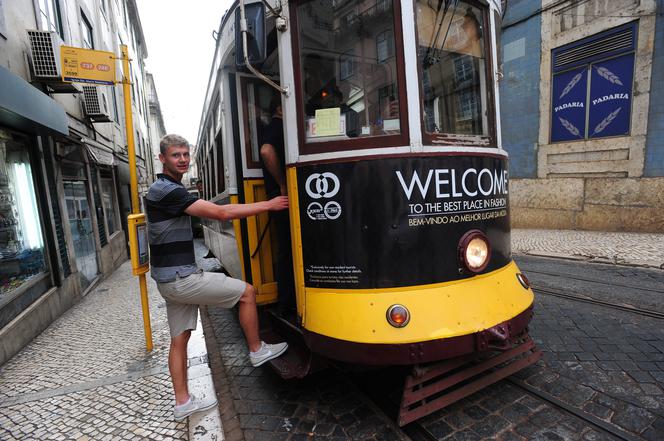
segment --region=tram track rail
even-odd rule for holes
[[[639,441],[643,439],[627,432],[614,425],[607,422],[591,414],[573,406],[544,391],[538,389],[515,377],[509,377],[505,380],[514,386],[546,402],[556,408],[574,416],[593,426],[603,432],[625,441]]]
[[[559,273],[558,273],[528,269],[524,264],[521,268],[525,274],[537,274],[550,276],[564,278],[568,280],[573,280],[606,285],[613,287],[617,287],[626,288],[655,293],[660,294],[664,294],[664,290],[660,290],[651,288],[641,287],[635,285],[618,283],[577,276]]]
[[[511,375],[504,380],[513,386],[559,411],[583,421],[600,432],[607,434],[624,441],[638,441],[642,439],[635,435],[625,431],[618,427],[587,412],[573,406],[544,391],[540,390]],[[398,412],[398,404],[389,398],[388,394],[384,392],[378,392],[374,389],[369,389],[364,385],[355,383],[358,388],[372,404],[388,418],[394,421]],[[403,438],[413,441],[436,441],[440,439],[417,420],[397,429],[401,432]]]
[[[566,293],[532,284],[532,288],[536,293],[541,294],[548,295],[569,300],[596,305],[631,313],[658,319],[664,319],[664,313],[646,309],[599,300],[593,298],[583,297]]]

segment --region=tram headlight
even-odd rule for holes
[[[484,233],[479,230],[471,230],[462,237],[459,243],[459,258],[463,266],[470,271],[476,273],[480,272],[486,268],[490,260],[491,248],[488,239]]]
[[[404,305],[396,304],[389,307],[386,314],[387,320],[389,324],[395,327],[400,328],[406,326],[409,322],[410,318],[410,314],[408,310]]]

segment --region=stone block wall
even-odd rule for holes
[[[664,232],[664,178],[612,178],[560,178],[538,179],[511,179],[510,184],[510,197],[512,225],[516,228],[571,229],[605,231],[625,231],[659,233]]]

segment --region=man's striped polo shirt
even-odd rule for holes
[[[189,193],[182,184],[166,174],[157,174],[157,180],[150,186],[145,200],[148,222],[148,228],[150,251],[151,277],[158,282],[170,282],[175,280],[177,275],[184,277],[190,275],[198,269],[195,260],[192,229],[190,216],[184,210],[199,199]]]

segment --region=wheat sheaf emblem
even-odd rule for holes
[[[573,77],[563,90],[559,98],[560,99],[562,98],[572,90],[577,83],[581,80],[583,76],[583,72],[579,73]]]
[[[576,136],[580,136],[580,133],[578,129],[570,122],[564,118],[560,117],[559,116],[559,120],[563,126],[565,128],[572,134]]]
[[[618,85],[623,86],[623,84],[619,77],[606,68],[604,67],[596,67],[597,73],[598,75],[612,83]]]
[[[623,107],[619,107],[619,108],[612,112],[597,125],[594,130],[593,135],[600,133],[607,128],[620,112],[622,108]]]

